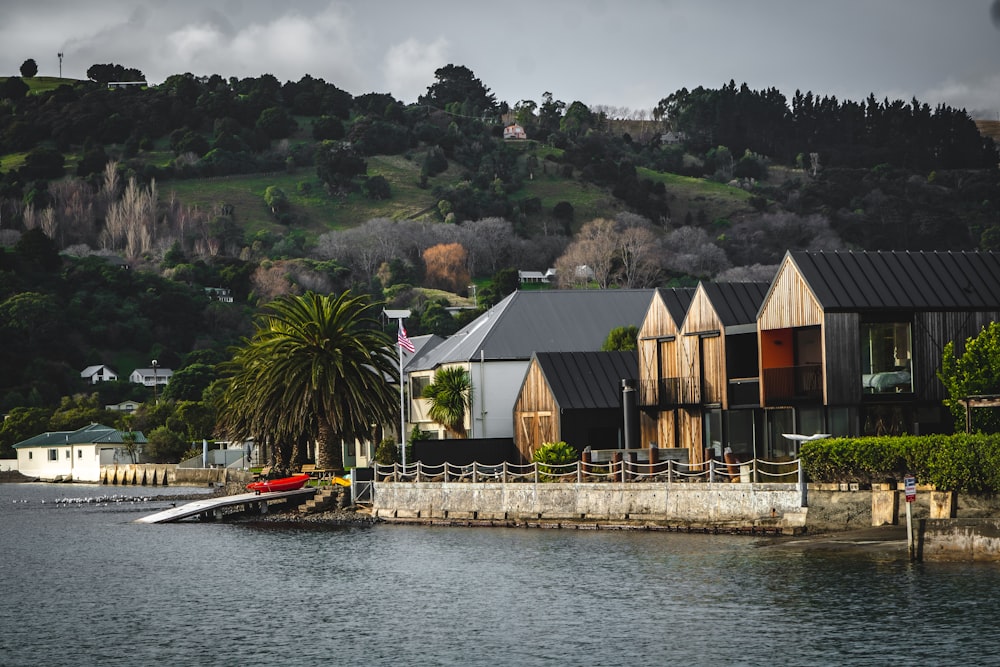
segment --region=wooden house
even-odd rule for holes
[[[683,403],[696,402],[691,382],[681,385],[679,332],[695,290],[694,288],[661,288],[656,290],[638,332],[637,346],[639,373],[637,402],[640,409],[640,443],[644,445],[654,442],[661,446],[671,446],[675,442],[676,412]]]
[[[530,461],[534,452],[545,442],[565,441],[581,452],[588,446],[597,449],[621,448],[624,441],[624,418],[623,381],[629,381],[632,387],[638,376],[636,352],[538,352],[533,355],[514,405],[514,442],[523,461]]]
[[[682,321],[673,334],[668,331],[677,321],[664,306],[650,309],[650,316],[659,319],[660,323],[646,322],[639,335],[640,393],[639,403],[643,410],[642,443],[656,442],[659,447],[680,447],[688,449],[690,462],[697,463],[708,457],[722,457],[727,447],[742,458],[754,457],[756,425],[762,418],[759,405],[756,326],[756,314],[768,287],[768,283],[701,283],[691,296]],[[656,362],[651,359],[655,349]]]
[[[807,434],[822,432],[838,435],[916,434],[950,429],[950,418],[941,405],[946,391],[936,376],[945,344],[953,340],[958,350],[986,324],[1000,318],[1000,254],[955,252],[798,252],[787,252],[758,314],[759,352],[761,371],[760,400],[766,411],[771,453],[780,454],[795,447],[775,435],[781,432]]]

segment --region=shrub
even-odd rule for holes
[[[538,463],[542,481],[556,481],[559,474],[565,471],[564,466],[578,461],[578,454],[575,448],[564,441],[558,441],[544,443],[535,451],[531,460]]]
[[[804,468],[810,479],[817,482],[840,482],[876,483],[900,481],[908,474],[912,474],[922,483],[929,483],[942,490],[973,492],[1000,492],[1000,435],[959,434],[922,436],[839,438],[803,442],[801,453]]]

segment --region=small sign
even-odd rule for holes
[[[912,476],[907,476],[904,478],[905,502],[911,503],[915,501],[916,497],[916,479]]]

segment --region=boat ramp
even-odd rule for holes
[[[312,496],[316,493],[316,488],[303,488],[289,491],[265,492],[251,492],[199,500],[158,512],[135,520],[135,522],[152,524],[178,521],[190,517],[197,516],[203,520],[213,520],[221,518],[225,507],[244,506],[245,511],[255,511],[260,514],[266,514],[268,510],[268,505],[270,501],[297,496]]]

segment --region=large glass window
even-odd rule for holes
[[[423,391],[431,382],[431,376],[413,376],[411,379],[411,398],[416,399],[422,397]]]
[[[905,322],[882,322],[878,323],[861,323],[861,348],[862,386],[864,394],[878,394],[912,392],[911,343],[911,325]]]

